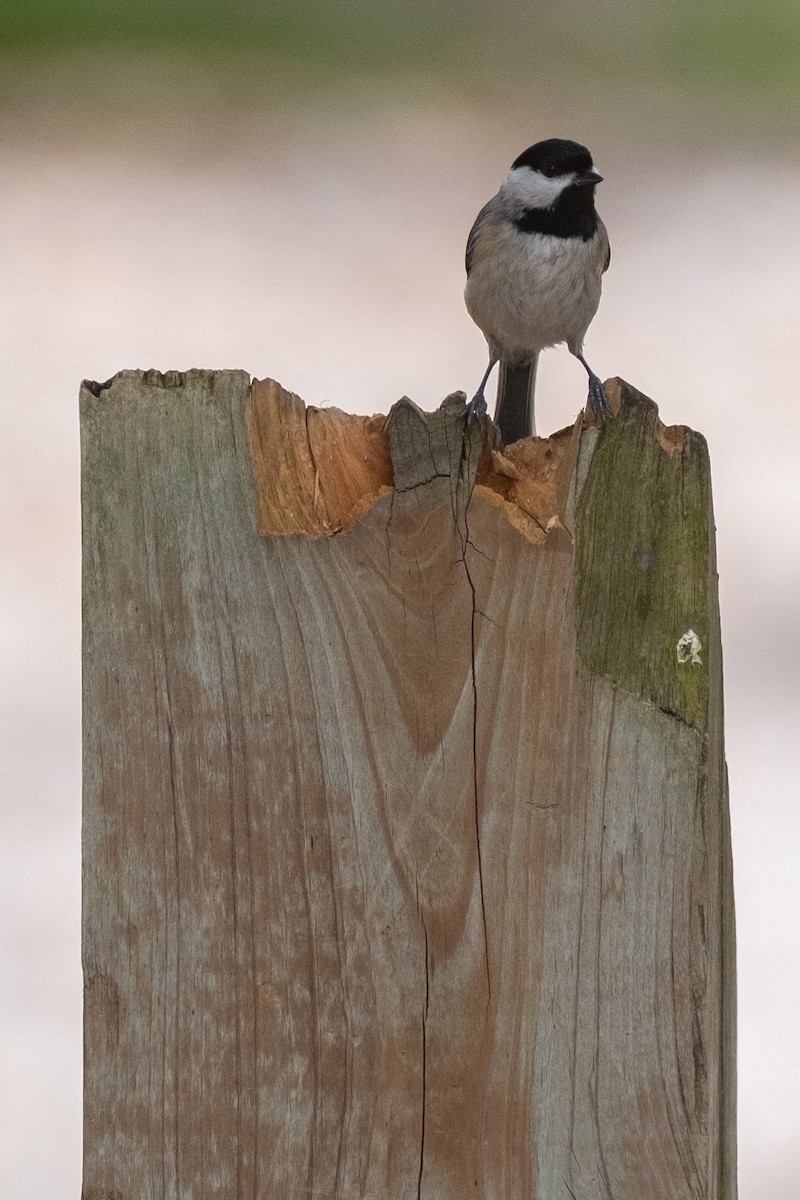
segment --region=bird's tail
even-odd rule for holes
[[[504,444],[508,445],[518,440],[535,434],[534,407],[534,394],[538,355],[530,363],[522,366],[511,366],[501,360],[499,364],[497,400],[494,417],[495,422],[499,428]]]

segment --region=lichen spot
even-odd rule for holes
[[[682,664],[689,663],[702,665],[702,660],[700,654],[702,647],[701,640],[693,629],[688,629],[679,639],[677,645],[677,656],[678,662]]]

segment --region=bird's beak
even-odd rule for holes
[[[574,181],[575,185],[584,186],[593,186],[603,181],[603,177],[593,168],[590,169],[577,176]]]

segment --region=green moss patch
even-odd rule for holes
[[[577,599],[579,651],[588,671],[606,677],[700,730],[707,729],[708,693],[708,626],[710,470],[706,439],[690,430],[673,440],[661,434],[656,404],[623,383],[619,416],[610,421],[594,455],[578,508],[577,537],[578,590]],[[678,654],[678,643],[691,629],[700,640],[699,662]]]

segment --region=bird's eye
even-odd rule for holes
[[[557,167],[552,163],[547,163],[542,166],[541,171],[545,176],[550,178],[554,177],[557,173]]]

